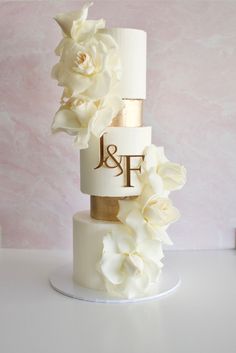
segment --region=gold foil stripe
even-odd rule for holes
[[[116,216],[117,216],[119,210],[119,206],[118,202],[119,200],[130,199],[136,198],[138,196],[118,197],[109,197],[93,196],[93,194],[90,198],[90,213],[91,217],[98,220],[119,222],[119,221]]]
[[[115,127],[138,127],[142,126],[143,122],[143,100],[141,99],[123,99],[124,104],[125,106],[124,107],[115,118],[114,117],[110,126]]]

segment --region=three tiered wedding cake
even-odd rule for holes
[[[146,97],[146,34],[143,30],[128,28],[105,28],[105,20],[87,20],[88,9],[93,3],[86,3],[80,11],[61,14],[55,17],[63,32],[63,38],[56,49],[60,61],[53,67],[52,75],[64,89],[60,107],[55,116],[52,126],[52,132],[64,131],[75,137],[75,144],[80,150],[80,173],[81,191],[91,196],[91,211],[78,212],[73,219],[73,281],[81,286],[106,292],[113,296],[132,298],[148,295],[158,283],[161,274],[163,253],[162,244],[172,244],[167,233],[168,226],[179,218],[179,211],[173,206],[169,196],[170,192],[182,188],[186,179],[186,171],[183,166],[169,161],[164,154],[163,147],[157,147],[151,143],[151,127],[143,126],[143,102]]]

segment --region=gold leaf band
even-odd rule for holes
[[[141,99],[123,99],[124,105],[124,107],[112,121],[113,122],[109,125],[112,127],[138,127],[143,125],[143,100]]]
[[[118,201],[121,200],[128,199],[132,199],[136,197],[137,196],[119,197],[109,197],[93,196],[93,194],[90,198],[90,216],[95,219],[99,220],[108,221],[112,221],[119,222],[118,218],[117,220],[117,216],[119,209],[119,205]]]

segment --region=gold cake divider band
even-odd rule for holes
[[[143,125],[143,100],[141,99],[123,99],[124,104],[124,108],[119,112],[117,116],[113,118],[112,123],[109,125],[112,127],[139,127]]]
[[[138,196],[118,197],[109,197],[95,196],[91,195],[90,200],[90,216],[96,220],[111,221],[119,222],[118,218],[117,220],[117,216],[119,209],[119,205],[118,201],[121,200],[130,200],[135,198]]]

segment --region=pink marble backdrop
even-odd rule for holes
[[[236,39],[236,2],[188,1],[152,1],[96,1],[90,12],[92,18],[105,17],[108,26],[138,27],[148,32],[148,65],[147,98],[145,105],[145,123],[153,126],[153,143],[165,146],[168,158],[186,165],[188,172],[188,182],[184,190],[172,194],[175,203],[182,213],[182,219],[170,227],[170,234],[177,249],[230,248],[235,247],[236,207]],[[0,167],[0,222],[2,229],[2,243],[4,247],[27,248],[70,248],[72,244],[72,229],[71,218],[74,212],[89,207],[89,198],[79,191],[79,167],[78,152],[72,148],[72,140],[65,135],[50,136],[50,125],[54,114],[58,107],[61,90],[50,77],[51,66],[57,61],[53,51],[62,35],[52,18],[55,14],[79,8],[82,2],[49,1],[17,2],[0,2]]]

